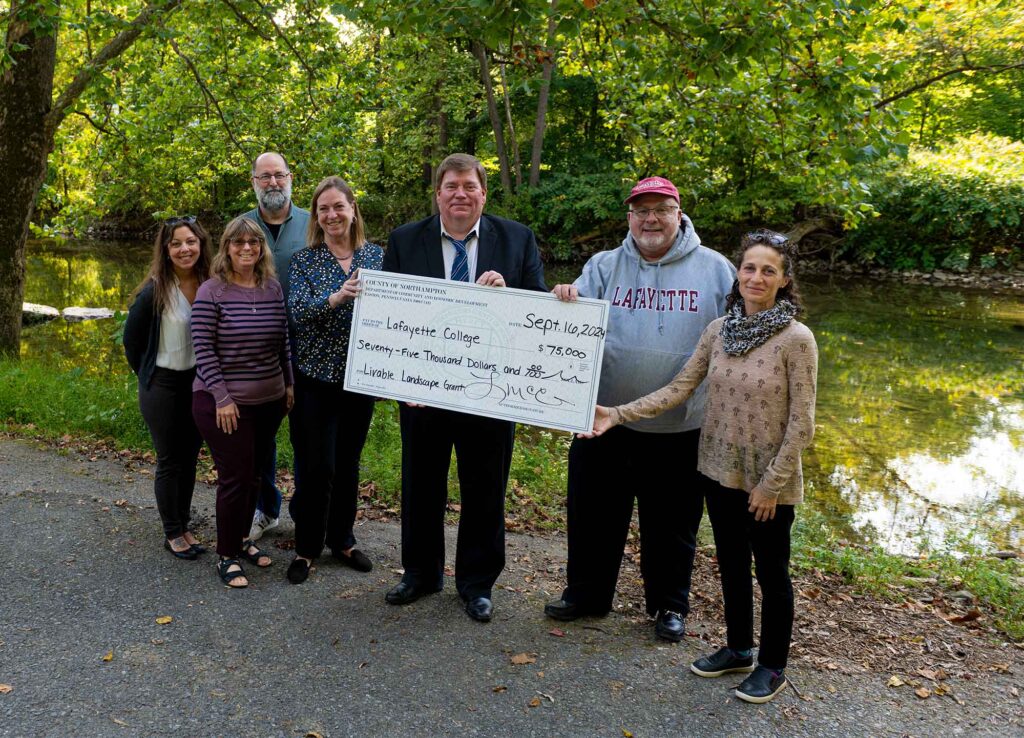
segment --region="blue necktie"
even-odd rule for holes
[[[466,236],[464,240],[458,240],[448,236],[448,238],[456,250],[456,254],[452,266],[450,279],[454,281],[460,281],[469,282],[469,277],[468,258],[466,249],[466,245],[471,239],[475,237],[475,231]]]

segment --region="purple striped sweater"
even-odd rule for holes
[[[279,399],[285,394],[285,388],[293,383],[283,290],[276,279],[267,280],[262,288],[248,288],[222,281],[214,276],[199,287],[192,309],[191,330],[196,357],[197,374],[192,391],[206,391],[212,394],[218,408],[233,402],[240,405],[255,405]]]

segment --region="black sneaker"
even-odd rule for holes
[[[699,676],[710,678],[717,677],[730,673],[748,673],[754,670],[753,661],[753,656],[749,655],[744,658],[737,657],[734,651],[728,648],[723,648],[713,654],[700,658],[691,664],[691,671]]]
[[[787,686],[788,682],[784,674],[776,672],[766,667],[759,665],[750,676],[745,679],[735,691],[736,696],[743,701],[758,704],[766,703],[772,699]]]

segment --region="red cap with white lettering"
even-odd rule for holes
[[[658,194],[672,196],[678,203],[680,199],[677,189],[672,182],[665,178],[659,177],[650,177],[641,180],[634,186],[629,195],[624,202],[629,203],[634,199],[641,196],[651,194]]]

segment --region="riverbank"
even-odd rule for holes
[[[878,281],[987,290],[1010,294],[1024,294],[1024,270],[997,270],[983,269],[958,271],[937,269],[932,271],[910,270],[894,270],[863,264],[854,264],[846,262],[831,263],[827,260],[808,259],[800,261],[799,270],[801,275],[819,275],[835,278],[860,277]]]
[[[495,592],[496,619],[486,627],[465,618],[449,580],[443,593],[399,609],[383,603],[383,594],[400,576],[399,526],[373,505],[362,504],[356,535],[376,566],[369,576],[321,560],[307,583],[295,588],[283,578],[294,534],[289,520],[265,538],[275,566],[253,573],[253,586],[240,593],[218,583],[211,561],[181,562],[163,552],[152,494],[152,463],[70,440],[59,446],[0,438],[0,511],[6,522],[0,553],[8,568],[0,619],[7,624],[0,646],[0,723],[15,735],[36,733],[42,724],[52,733],[132,734],[389,735],[419,734],[612,736],[709,735],[865,736],[887,734],[1004,736],[1023,728],[1019,676],[1024,670],[1024,650],[995,633],[986,614],[971,616],[971,608],[926,587],[912,603],[889,603],[821,571],[801,570],[796,574],[797,618],[788,675],[794,687],[766,706],[743,706],[729,694],[739,679],[702,680],[686,672],[691,660],[721,645],[724,629],[713,559],[707,546],[699,550],[687,636],[680,645],[658,642],[642,609],[636,551],[626,551],[614,611],[606,618],[556,624],[542,616],[542,606],[564,586],[565,537],[557,533],[509,533],[508,564]],[[197,534],[208,543],[213,539],[213,490],[201,483],[194,504]],[[454,551],[454,528],[448,527],[449,556]]]

